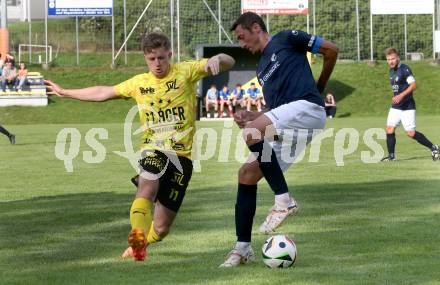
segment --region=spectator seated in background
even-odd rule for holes
[[[230,97],[230,93],[231,93],[227,85],[224,85],[222,89],[219,93],[220,104],[219,117],[222,118],[223,116],[224,107],[225,105],[228,106],[229,114],[229,116],[232,116],[232,108],[229,109],[229,107],[231,104],[231,103],[229,99]]]
[[[7,53],[5,59],[5,63],[11,63],[14,68],[15,66],[15,61],[14,56],[13,56],[9,53]]]
[[[1,80],[1,87],[3,92],[6,92],[6,89],[8,85],[12,87],[11,88],[15,86],[15,82],[17,75],[15,67],[13,67],[12,62],[7,62],[4,67],[2,71]]]
[[[230,99],[232,103],[232,111],[235,115],[237,103],[238,104],[242,107],[246,106],[244,104],[244,97],[245,93],[243,89],[242,90],[242,85],[238,83],[234,89],[231,94]]]
[[[18,73],[17,77],[15,81],[15,87],[16,91],[21,91],[23,87],[26,82],[28,71],[25,64],[24,63],[20,63],[19,66]]]
[[[255,83],[251,82],[250,87],[247,91],[247,95],[248,95],[246,102],[248,112],[249,111],[251,111],[251,106],[257,106],[258,113],[262,111],[262,103],[264,100],[260,91],[256,86]]]
[[[330,92],[328,92],[325,98],[325,109],[327,117],[332,118],[334,118],[336,113],[336,102],[334,97],[332,93]]]
[[[261,106],[266,106],[266,104],[263,93],[260,92],[258,95],[258,99],[260,100],[261,104]]]
[[[218,96],[217,89],[215,84],[212,84],[210,89],[207,92],[205,99],[205,105],[207,118],[209,113],[210,115],[211,116],[209,117],[214,118],[214,111],[217,112],[218,108]]]

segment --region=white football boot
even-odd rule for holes
[[[221,268],[235,267],[241,264],[246,264],[255,261],[255,256],[251,246],[249,246],[244,250],[239,250],[234,248],[231,252],[229,252],[225,259],[224,263],[219,266]]]
[[[438,145],[434,145],[432,148],[431,153],[433,161],[435,161],[440,159],[440,149]]]
[[[270,209],[268,214],[265,220],[262,224],[259,229],[260,232],[266,234],[273,233],[284,222],[286,218],[298,212],[299,206],[295,200],[290,196],[290,202],[286,208],[280,208],[275,205]]]

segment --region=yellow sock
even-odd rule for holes
[[[130,211],[130,220],[132,229],[137,228],[141,229],[144,233],[148,233],[149,230],[152,223],[152,213],[151,215],[153,203],[145,198],[136,198],[133,202]]]
[[[149,231],[147,237],[147,242],[150,244],[155,243],[160,241],[165,237],[161,237],[155,232],[154,228],[153,223],[152,223]]]

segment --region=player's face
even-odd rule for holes
[[[255,53],[259,51],[260,49],[259,35],[257,31],[256,32],[254,27],[250,30],[244,28],[240,25],[238,25],[234,31],[237,39],[238,40],[241,47],[246,49],[250,51],[251,53]],[[254,26],[258,26],[259,27],[256,23]]]
[[[161,47],[159,48],[154,49],[150,52],[148,52],[144,54],[144,58],[147,65],[151,73],[152,73],[158,78],[164,78],[168,73],[170,67],[170,63],[169,63],[172,54],[171,51],[165,49]]]
[[[396,54],[391,54],[386,56],[387,62],[390,68],[394,68],[399,65],[400,60],[399,56]]]

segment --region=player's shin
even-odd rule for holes
[[[154,222],[152,222],[150,229],[147,236],[147,240],[148,244],[150,244],[158,242],[162,240],[166,235],[166,234],[159,235],[154,228]]]
[[[236,204],[235,207],[235,220],[237,240],[239,242],[246,243],[250,243],[251,239],[252,226],[255,213],[256,209],[256,205],[257,185],[248,185],[239,183],[238,187]]]
[[[288,193],[288,189],[287,184],[280,166],[277,159],[276,155],[269,143],[264,140],[249,146],[250,151],[258,155],[257,159],[259,163],[259,166],[264,176],[271,188],[275,195],[279,195],[283,194]]]
[[[424,134],[417,131],[415,131],[415,135],[413,137],[417,142],[423,145],[431,150],[433,148],[434,144],[426,138]]]
[[[147,239],[147,234],[151,226],[152,222],[152,207],[153,203],[147,199],[143,198],[136,198],[133,202],[130,211],[130,220],[132,228],[128,235],[128,240],[129,246],[121,256],[125,258],[126,257],[133,256],[135,261],[143,261],[146,257],[146,248],[148,244]]]
[[[153,203],[147,199],[143,198],[136,198],[133,202],[130,211],[130,220],[132,229],[141,229],[146,235],[149,230],[152,223],[152,209]]]
[[[396,141],[395,133],[390,133],[392,134],[387,134],[387,146],[389,157],[394,157]]]

